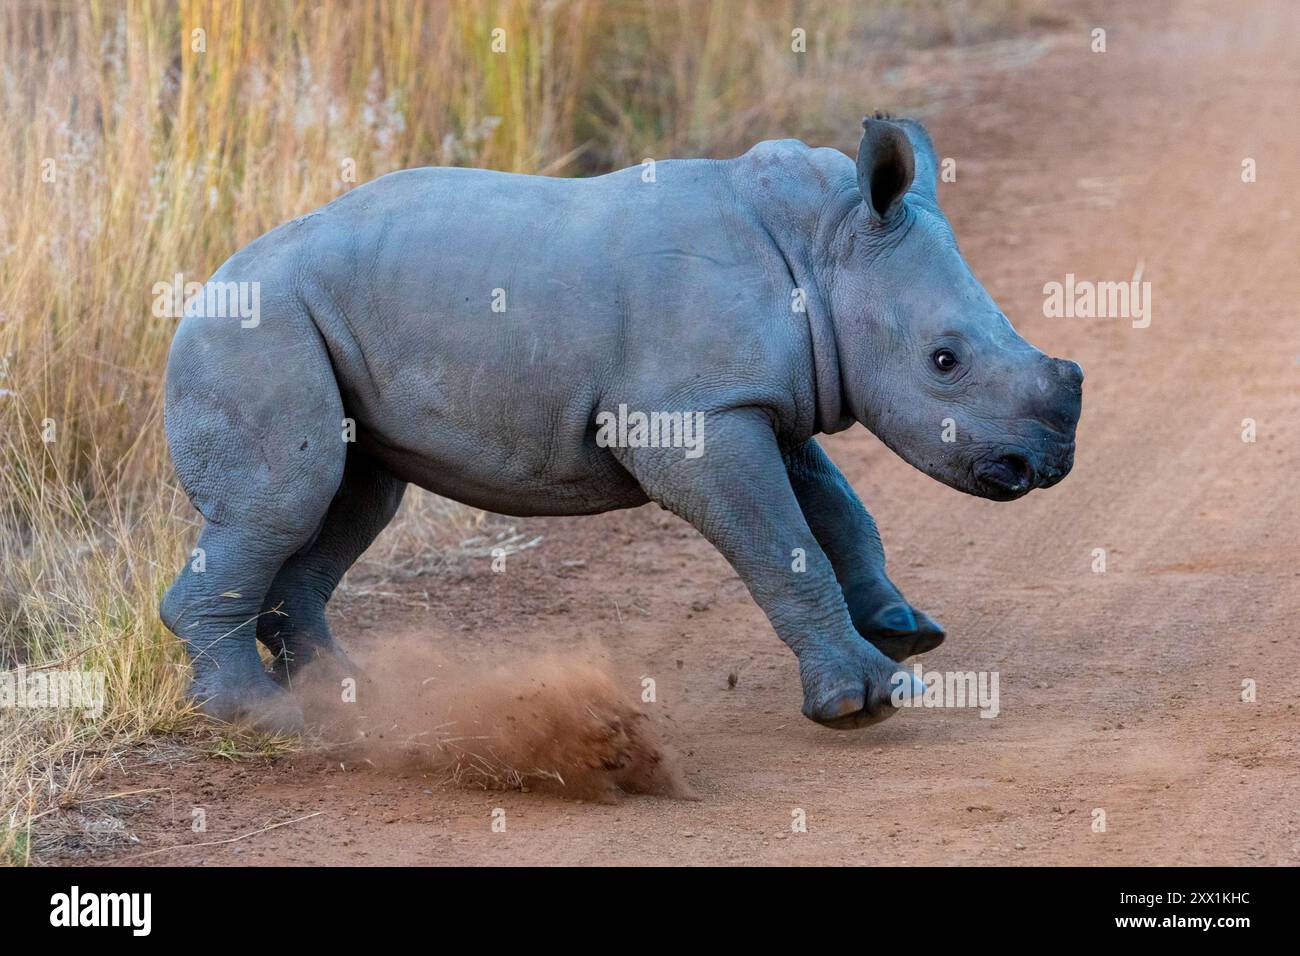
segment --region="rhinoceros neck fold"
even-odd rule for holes
[[[780,216],[777,223],[766,226],[788,268],[793,285],[801,291],[811,350],[811,371],[816,400],[816,433],[834,433],[849,427],[854,421],[844,392],[844,375],[840,349],[830,308],[827,278],[832,269],[832,249],[839,222],[847,214],[850,200],[827,197],[829,201],[814,217],[801,219],[803,223],[815,222],[813,229],[790,229],[790,217]]]
[[[845,412],[842,369],[838,344],[831,319],[828,302],[817,279],[817,271],[809,261],[786,258],[796,286],[804,290],[804,306],[811,345],[813,385],[816,397],[816,415],[815,428],[818,433],[833,433],[848,427],[853,421]]]
[[[854,162],[836,149],[813,149],[795,140],[763,142],[727,164],[739,193],[746,198],[785,264],[793,289],[791,293],[802,305],[810,342],[809,370],[815,397],[815,431],[827,433],[842,430],[854,422],[846,399],[840,348],[830,308],[829,278],[833,275],[842,222],[860,205]]]

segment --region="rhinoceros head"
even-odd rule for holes
[[[852,415],[915,468],[961,491],[996,500],[1010,500],[1060,481],[1073,466],[1075,427],[1080,413],[1083,372],[1076,363],[1047,356],[1020,337],[965,263],[936,197],[938,162],[928,134],[918,122],[878,116],[866,119],[857,161],[857,177],[861,200],[842,228],[834,258],[829,304],[839,350],[844,393]]]

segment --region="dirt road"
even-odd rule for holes
[[[219,841],[283,821],[320,814],[237,842],[157,853],[140,863],[803,863],[922,864],[993,863],[1231,864],[1300,862],[1300,651],[1300,316],[1300,7],[1289,1],[1115,4],[1114,13],[1079,18],[1022,53],[964,63],[959,82],[937,87],[929,122],[942,155],[957,159],[957,178],[940,192],[971,265],[1023,334],[1049,353],[1077,359],[1088,372],[1075,472],[1060,486],[1010,505],[965,498],[910,469],[859,428],[826,443],[880,523],[896,582],[949,628],[948,643],[922,660],[927,668],[999,672],[1000,716],[982,720],[976,710],[913,710],[865,731],[834,733],[800,718],[797,667],[726,564],[688,527],[654,508],[587,519],[526,521],[545,541],[496,576],[485,565],[461,581],[419,580],[408,594],[338,620],[339,637],[362,656],[379,636],[429,643],[464,659],[500,661],[600,642],[634,700],[642,675],[656,678],[658,702],[648,706],[701,800],[629,797],[612,806],[529,793],[460,791],[422,778],[300,757],[264,762],[191,761],[165,773],[144,762],[116,776],[112,788],[165,786],[168,791],[128,820],[141,844],[95,858],[120,861],[178,843]],[[1130,280],[1150,281],[1151,325],[1136,329],[1129,318],[1044,318],[1044,282]],[[200,838],[188,828],[193,805],[206,807],[209,832]],[[1107,28],[1107,52],[1089,50],[1092,27]],[[792,811],[806,813],[807,833],[791,833]],[[506,810],[506,832],[491,829],[494,807]],[[1242,182],[1244,159],[1254,159],[1258,181]],[[1240,700],[1245,680],[1258,687],[1255,703]],[[1243,419],[1255,421],[1256,441],[1243,442]]]

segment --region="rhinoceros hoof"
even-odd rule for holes
[[[859,629],[861,635],[894,661],[901,661],[912,656],[930,651],[942,644],[946,636],[943,627],[924,613],[904,603],[898,603],[883,607],[873,615],[864,627]]]
[[[263,675],[260,680],[251,680],[235,687],[230,681],[198,680],[191,685],[189,696],[195,703],[200,713],[217,720],[261,732],[288,736],[301,734],[305,727],[302,710],[296,700],[267,676]]]
[[[857,662],[856,666],[848,661],[829,661],[802,668],[805,698],[802,711],[805,716],[822,725],[836,729],[855,729],[878,723],[894,715],[905,700],[924,691],[924,685],[909,672],[885,666],[891,663],[874,654],[875,659]]]

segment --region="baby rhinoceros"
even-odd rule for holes
[[[231,316],[211,294],[192,297],[171,346],[165,397],[166,432],[180,482],[205,521],[198,544],[202,558],[184,569],[162,600],[161,618],[189,649],[195,701],[211,716],[281,731],[302,727],[302,708],[286,686],[297,669],[319,661],[351,671],[326,622],[325,607],[340,578],[394,516],[407,482],[476,507],[518,516],[591,514],[656,502],[690,523],[727,558],[800,664],[805,716],[835,728],[866,726],[895,712],[897,663],[944,640],[942,627],[908,603],[890,580],[874,520],[814,438],[860,422],[914,467],[960,491],[1005,502],[1057,482],[1071,469],[1083,374],[1078,364],[1046,356],[1022,339],[966,266],[936,198],[937,154],[920,123],[878,114],[865,120],[856,164],[836,150],[787,141],[764,142],[731,160],[670,160],[587,179],[557,179],[461,168],[421,168],[388,174],[266,234],[229,258],[204,288],[245,292],[256,307]],[[273,670],[262,667],[256,640],[275,656]]]

